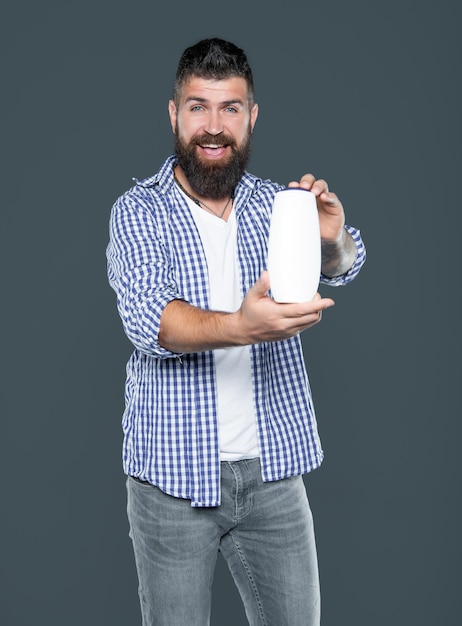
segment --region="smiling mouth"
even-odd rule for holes
[[[225,144],[199,144],[201,148],[206,149],[219,149],[227,147],[227,145]]]
[[[205,143],[203,144],[198,144],[200,152],[205,159],[212,160],[220,160],[228,155],[228,144],[223,144],[217,145],[215,144]]]
[[[202,158],[208,161],[220,160],[224,158],[228,158],[230,155],[230,149],[232,152],[234,143],[233,138],[224,134],[220,134],[219,136],[207,136],[203,134],[194,139],[193,142],[198,150]]]
[[[218,135],[213,137],[203,134],[197,137],[193,140],[195,144],[201,148],[206,149],[224,149],[233,144],[233,138],[229,137],[222,133]]]

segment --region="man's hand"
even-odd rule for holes
[[[326,181],[322,179],[316,180],[312,174],[305,174],[299,182],[291,181],[288,186],[292,188],[300,187],[311,191],[316,197],[320,229],[322,253],[322,271],[324,275],[332,277],[344,274],[352,267],[357,253],[355,243],[345,228],[345,214],[342,204],[335,193],[330,192]]]
[[[258,343],[268,341],[276,341],[289,338],[318,323],[322,316],[322,311],[334,305],[334,301],[329,298],[322,298],[318,293],[312,301],[303,303],[277,303],[266,294],[270,287],[270,281],[268,272],[264,271],[258,280],[247,293],[239,311],[235,314],[238,320],[237,325],[243,337],[243,343]]]
[[[289,183],[288,187],[300,187],[311,191],[316,197],[320,226],[321,239],[329,241],[337,241],[342,234],[345,221],[345,216],[343,206],[335,193],[330,192],[326,181],[321,179],[317,180],[312,174],[305,174],[299,182],[293,181]]]

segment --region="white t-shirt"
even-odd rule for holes
[[[217,388],[220,453],[222,460],[232,461],[259,456],[253,396],[251,363],[249,346],[214,349]],[[192,213],[202,241],[208,268],[211,310],[233,312],[239,309],[242,301],[239,270],[237,259],[237,223],[233,208],[227,222],[209,213],[200,207],[184,194]]]

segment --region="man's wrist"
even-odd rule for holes
[[[322,239],[321,243],[322,261],[322,273],[326,276],[332,278],[343,275],[353,266],[357,254],[356,245],[350,233],[343,227],[337,238],[333,240]]]

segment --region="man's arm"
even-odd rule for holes
[[[270,341],[277,341],[289,338],[312,326],[320,321],[322,311],[334,305],[333,299],[321,298],[318,294],[313,301],[305,303],[285,304],[277,303],[266,294],[270,286],[268,272],[264,272],[260,278],[247,293],[239,310],[232,313],[219,312],[202,310],[183,301],[175,300],[166,305],[160,323],[159,342],[162,347],[172,352],[179,353],[196,352],[220,348],[245,345]]]
[[[342,229],[338,239],[333,241],[321,239],[322,272],[325,276],[333,278],[345,274],[353,265],[355,261],[357,253],[357,248],[352,236],[347,230]]]
[[[171,352],[192,352],[271,341],[277,341],[289,338],[312,326],[320,321],[322,311],[335,304],[331,298],[321,298],[318,293],[312,302],[291,304],[277,303],[266,295],[270,287],[268,272],[263,272],[262,276],[247,294],[239,310],[233,313],[207,311],[196,308],[183,301],[175,300],[169,303],[163,311],[160,323],[159,344]],[[325,278],[343,276],[353,267],[357,258],[358,248],[352,235],[345,226],[345,217],[343,207],[336,195],[329,191],[326,181],[317,179],[311,174],[307,174],[298,182],[291,182],[288,187],[300,187],[311,190],[316,195],[320,225],[322,256],[322,273]]]

